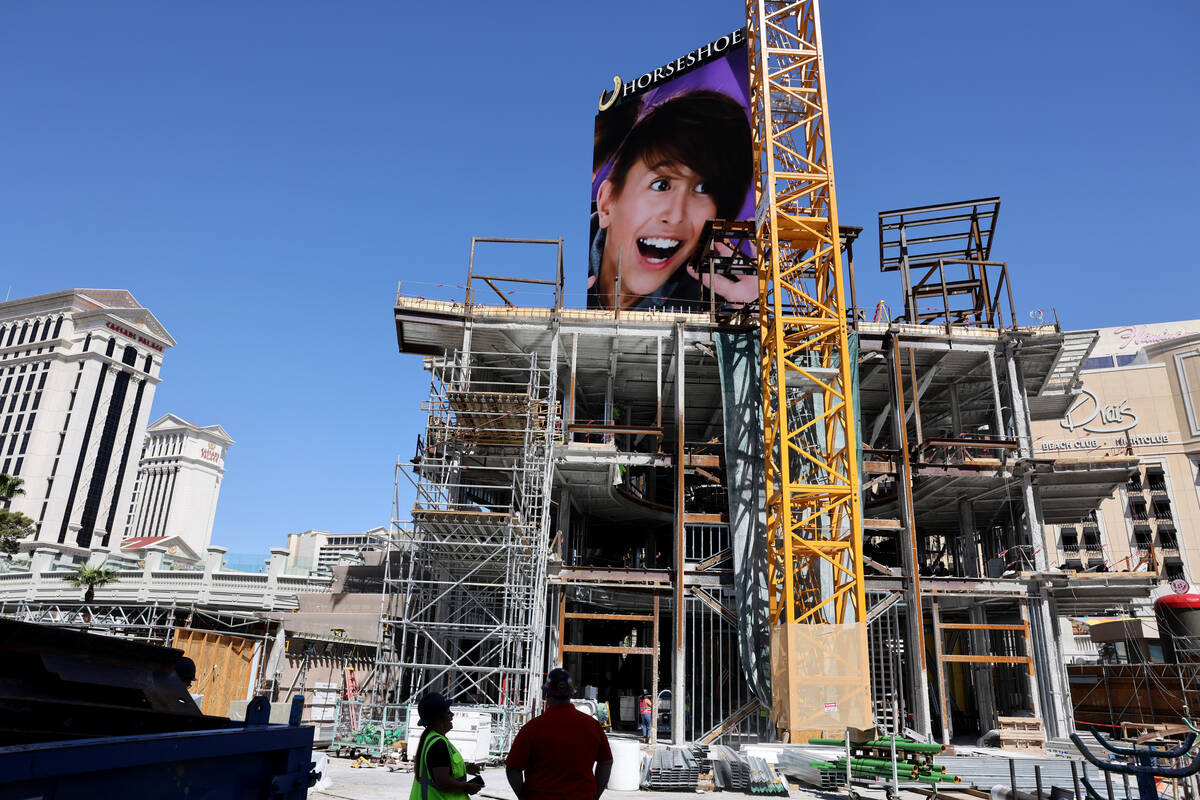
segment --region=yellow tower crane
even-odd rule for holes
[[[852,373],[844,291],[818,0],[746,0],[756,175],[756,231],[764,419],[772,680],[776,726],[796,739],[808,732],[870,727],[861,514]]]

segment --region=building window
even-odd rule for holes
[[[1176,531],[1172,526],[1158,529],[1160,547],[1164,550],[1178,551],[1178,540]]]
[[[1140,551],[1146,551],[1150,549],[1152,545],[1153,534],[1149,525],[1139,525],[1134,527],[1134,538],[1135,548]]]
[[[1137,354],[1133,354],[1129,355],[1116,355],[1116,366],[1120,367],[1125,366],[1135,361],[1137,357]]]
[[[1164,576],[1169,580],[1184,579],[1184,571],[1182,563],[1171,562],[1164,566]]]
[[[1138,521],[1147,521],[1149,518],[1147,513],[1147,509],[1145,501],[1139,498],[1132,498],[1130,501],[1130,514],[1133,520]]]

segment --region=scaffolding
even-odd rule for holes
[[[427,362],[432,373],[425,434],[420,438],[414,464],[416,492],[411,534],[388,545],[407,549],[407,559],[387,559],[376,699],[381,706],[414,705],[426,692],[439,691],[455,704],[469,704],[492,714],[492,752],[503,752],[533,709],[543,664],[547,588],[550,452],[558,425],[553,360],[532,352],[471,352],[469,328],[462,348]]]

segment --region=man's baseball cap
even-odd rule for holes
[[[544,689],[545,694],[549,697],[559,699],[574,697],[575,691],[573,681],[569,672],[562,668],[555,668],[548,673]]]
[[[450,702],[441,694],[435,692],[424,695],[418,703],[419,724],[424,727],[430,727],[442,719],[451,708]]]

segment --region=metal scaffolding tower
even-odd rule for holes
[[[443,359],[431,359],[432,387],[427,403],[428,421],[415,461],[417,495],[412,512],[412,532],[402,543],[408,558],[387,560],[378,681],[387,704],[413,705],[428,691],[440,691],[452,701],[492,712],[492,750],[504,751],[531,712],[539,689],[544,650],[551,448],[557,428],[553,360],[534,353],[470,352],[469,326],[462,349]]]

